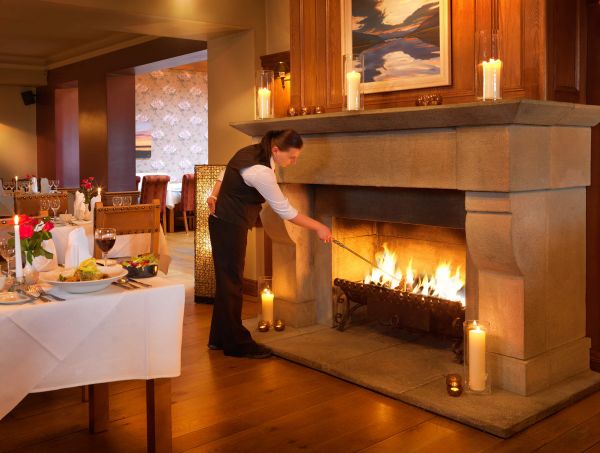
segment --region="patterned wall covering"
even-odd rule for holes
[[[207,73],[202,72],[175,70],[162,70],[136,76],[136,132],[148,131],[152,137],[151,155],[150,159],[136,159],[136,170],[140,173],[150,173],[155,172],[170,174],[172,182],[180,182],[184,173],[194,173],[194,165],[208,163],[208,118]]]

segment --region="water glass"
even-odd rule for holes
[[[7,275],[10,275],[10,263],[11,259],[15,257],[15,251],[14,247],[9,244],[8,238],[2,238],[0,241],[0,255],[6,260],[7,264]]]
[[[120,196],[116,196],[112,198],[112,202],[113,206],[122,206],[123,204],[123,198]]]
[[[50,208],[50,200],[47,198],[44,198],[40,199],[40,211],[46,211],[47,214]]]
[[[125,206],[130,206],[132,201],[131,196],[123,196],[122,199],[122,205]]]
[[[57,220],[57,216],[56,212],[60,207],[60,199],[58,198],[51,198],[50,201],[50,206],[53,212],[53,220],[55,221]]]

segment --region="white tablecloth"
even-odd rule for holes
[[[135,379],[150,379],[179,376],[181,367],[181,344],[185,294],[183,285],[170,283],[166,278],[157,277],[144,280],[154,287],[145,289],[126,290],[113,286],[99,292],[77,295],[52,289],[53,293],[67,299],[68,301],[8,306],[0,306],[0,420],[16,406],[27,394],[96,383]]]
[[[136,255],[148,253],[150,249],[150,233],[143,234],[123,235],[117,236],[115,244],[107,256],[114,258],[130,257]],[[90,253],[93,255],[94,242],[93,233],[93,227],[92,222],[78,226],[64,225],[56,225],[51,233],[56,247],[58,263],[64,265],[69,233],[74,229],[80,227],[84,228],[88,241]],[[170,261],[170,255],[165,236],[161,230],[159,237],[159,253],[162,261],[160,267],[166,274],[164,265],[166,262],[166,271]],[[163,261],[167,258],[169,262]]]

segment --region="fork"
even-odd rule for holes
[[[44,296],[48,298],[54,299],[56,301],[63,301],[67,300],[63,298],[50,293],[41,288],[42,287],[37,286],[36,289],[40,294],[40,295]]]

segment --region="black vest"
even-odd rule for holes
[[[215,215],[222,220],[251,229],[255,225],[261,209],[262,204],[265,200],[256,189],[247,185],[240,174],[240,170],[259,164],[270,168],[270,159],[269,140],[264,140],[259,144],[251,145],[243,148],[234,155],[227,165],[217,200]]]

